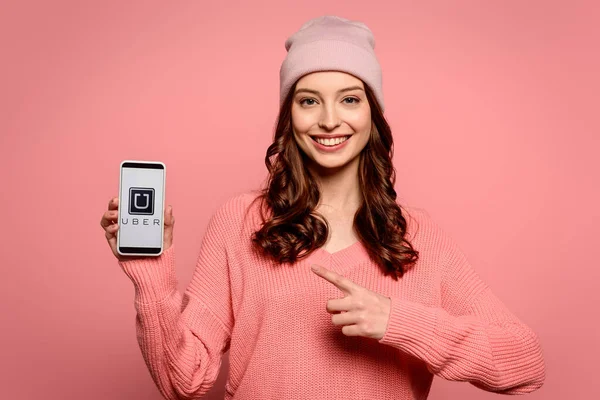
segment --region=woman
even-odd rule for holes
[[[466,381],[486,391],[508,394],[528,393],[541,387],[546,376],[541,347],[535,333],[509,311],[478,276],[454,241],[422,209],[402,207],[396,201],[392,160],[392,134],[385,120],[380,68],[374,52],[374,38],[367,25],[332,15],[310,20],[286,41],[287,56],[281,68],[281,107],[274,140],[265,157],[270,179],[262,193],[241,193],[229,199],[212,215],[202,242],[192,280],[183,295],[177,289],[174,256],[172,207],[165,210],[165,252],[157,258],[123,258],[116,252],[117,198],[113,198],[101,222],[112,251],[134,285],[139,345],[153,379],[163,396],[168,399],[198,398],[208,392],[218,377],[223,353],[230,349],[230,373],[226,385],[226,399],[426,399],[434,375],[453,381]],[[312,264],[322,268],[310,271]]]

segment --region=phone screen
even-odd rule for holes
[[[146,162],[124,161],[121,165],[119,214],[118,249],[121,254],[156,255],[162,253],[163,235],[165,165],[159,162]]]

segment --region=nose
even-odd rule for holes
[[[341,123],[334,106],[327,106],[322,108],[323,109],[319,123],[320,128],[328,130],[332,130],[339,126]]]

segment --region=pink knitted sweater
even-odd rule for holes
[[[396,282],[371,261],[360,241],[332,254],[321,248],[295,264],[278,265],[253,251],[249,237],[259,226],[258,202],[249,207],[256,194],[249,192],[235,195],[222,204],[210,218],[200,249],[192,280],[183,294],[177,290],[175,247],[171,246],[160,256],[118,263],[134,284],[138,342],[150,373],[162,395],[168,399],[200,398],[210,390],[218,376],[223,354],[230,349],[230,368],[225,399],[249,400],[344,399],[427,399],[434,375],[448,380],[469,382],[482,390],[506,394],[522,394],[541,388],[545,378],[545,367],[541,346],[535,333],[508,310],[476,273],[454,241],[421,209],[402,206],[408,225],[408,239],[421,254],[417,265]],[[327,299],[344,297],[341,290],[309,270],[312,263],[320,264],[345,276],[359,285],[391,298],[391,311],[385,335],[379,340],[358,336],[345,336],[326,310]]]

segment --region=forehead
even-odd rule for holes
[[[335,92],[340,89],[351,86],[358,86],[364,89],[364,85],[361,80],[351,74],[339,71],[319,71],[317,72],[310,73],[300,78],[297,83],[296,89],[305,88],[316,90],[323,92]]]

